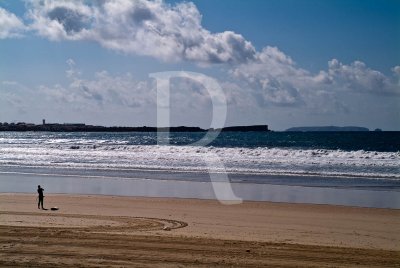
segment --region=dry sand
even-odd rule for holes
[[[75,267],[400,267],[400,210],[345,207],[341,206],[294,204],[262,202],[247,202],[237,205],[224,205],[212,200],[95,196],[47,195],[45,199],[45,207],[57,206],[61,209],[57,211],[44,211],[36,209],[36,196],[25,194],[0,194],[0,267],[64,267],[68,266]]]

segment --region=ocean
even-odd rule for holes
[[[227,173],[230,182],[237,184],[314,187],[391,192],[400,192],[400,132],[223,132],[206,146],[196,146],[192,144],[201,139],[205,133],[170,133],[163,143],[168,145],[157,145],[157,133],[144,133],[48,132],[0,132],[0,174],[22,174],[36,176],[95,178],[134,180],[141,179],[163,181],[200,182],[210,182],[210,173]]]

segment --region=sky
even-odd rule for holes
[[[239,125],[268,124],[272,130],[282,130],[295,126],[363,126],[371,129],[400,130],[400,1],[372,0],[262,0],[241,1],[237,0],[153,1],[138,0],[70,1],[0,1],[0,122],[23,122],[40,123],[43,118],[48,122],[93,124],[109,126],[155,126],[157,122],[157,82],[148,75],[159,72],[184,71],[200,73],[216,80],[225,96],[227,107],[226,126]],[[210,127],[213,116],[212,99],[206,85],[189,78],[172,78],[170,82],[170,125]]]

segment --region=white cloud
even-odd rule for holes
[[[66,62],[69,67],[66,72],[66,76],[70,81],[69,85],[63,86],[57,84],[52,86],[41,86],[40,91],[48,101],[84,107],[86,105],[99,108],[115,106],[137,109],[149,106],[156,107],[157,94],[155,80],[137,80],[132,74],[128,73],[117,76],[110,75],[107,71],[96,72],[93,79],[84,79],[81,72],[77,70],[76,62],[72,59],[68,59]],[[206,107],[211,108],[211,104],[209,95],[207,91],[201,84],[189,79],[177,78],[179,79],[171,79],[170,93],[171,97],[171,106],[179,107],[183,112],[185,108],[195,109],[199,112]]]
[[[66,74],[67,78],[73,78],[78,76],[82,74],[81,73],[80,71],[76,69],[75,65],[76,65],[75,61],[73,59],[69,58],[66,62],[69,68],[69,69],[66,70]]]
[[[241,83],[243,87],[251,89],[256,98],[261,105],[266,105],[270,104],[277,105],[298,105],[302,103],[302,96],[301,91],[305,89],[309,90],[310,85],[314,87],[313,82],[314,77],[307,71],[297,67],[291,58],[286,55],[276,47],[265,47],[257,56],[256,60],[240,65],[233,69],[232,74],[238,83]]]
[[[353,62],[349,65],[344,64],[335,59],[328,62],[328,70],[321,70],[317,75],[313,74],[308,71],[297,66],[291,58],[275,47],[265,47],[261,52],[257,53],[255,60],[242,64],[236,66],[231,73],[236,82],[241,84],[242,88],[249,88],[248,92],[254,96],[260,105],[265,106],[271,105],[286,106],[304,106],[314,110],[329,112],[329,108],[333,111],[349,111],[345,104],[345,100],[339,100],[338,95],[341,92],[376,94],[380,95],[395,94],[400,94],[400,87],[397,81],[396,77],[389,77],[380,72],[367,67],[365,63],[358,61]],[[397,66],[392,69],[395,74],[400,74],[400,67]]]
[[[21,37],[25,29],[25,25],[24,24],[15,14],[11,13],[4,9],[0,7],[0,39],[19,37]]]
[[[400,87],[400,66],[396,66],[392,68],[392,70],[394,74],[396,80],[397,80],[396,82],[399,87]]]
[[[30,1],[29,4],[28,16],[33,22],[29,25],[30,29],[36,31],[40,35],[50,39],[51,40],[81,40],[88,37],[91,33],[87,27],[91,25],[94,14],[94,10],[90,7],[79,1],[62,1],[64,0],[57,1],[45,0],[43,1]]]
[[[238,34],[230,31],[219,33],[212,33],[201,26],[201,15],[195,5],[189,2],[184,2],[173,5],[166,4],[162,1],[147,1],[143,0],[131,1],[126,0],[114,1],[109,0],[87,4],[87,2],[69,1],[47,1],[32,1],[29,10],[29,16],[32,20],[31,28],[40,35],[53,40],[93,40],[110,49],[126,53],[131,53],[150,56],[167,61],[187,60],[202,64],[217,63],[238,63],[253,59],[255,55],[255,50],[251,43]]]
[[[395,74],[397,76],[400,78],[400,66],[396,66],[392,68],[392,70]]]
[[[353,91],[366,92],[377,94],[400,94],[400,87],[395,83],[394,78],[390,78],[378,71],[368,68],[364,62],[356,61],[347,66],[336,59],[334,59],[328,62],[328,73],[324,73],[329,80],[333,83],[335,87]],[[394,70],[396,70],[395,66]]]
[[[257,53],[255,60],[236,65],[231,71],[233,82],[238,85],[241,91],[235,90],[234,86],[230,86],[233,92],[226,91],[241,103],[241,99],[247,99],[248,107],[255,107],[250,105],[249,96],[253,98],[253,104],[267,108],[272,106],[291,107],[293,111],[301,111],[301,113],[331,115],[348,114],[357,111],[352,111],[357,94],[369,95],[373,96],[400,95],[400,67],[396,66],[392,69],[394,77],[387,76],[380,72],[367,67],[365,63],[358,61],[346,65],[335,59],[329,61],[327,70],[322,70],[317,74],[313,74],[308,71],[297,66],[291,58],[275,47],[265,47],[261,52]]]

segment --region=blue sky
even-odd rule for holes
[[[199,72],[211,76],[219,82],[228,100],[227,125],[269,124],[272,129],[281,130],[292,126],[311,125],[354,125],[400,131],[400,1],[272,1],[202,0],[188,2],[176,1],[141,1],[106,1],[102,4],[62,1],[0,1],[0,122],[23,121],[39,123],[42,118],[55,122],[81,122],[106,125],[156,125],[155,84],[147,75],[154,72],[181,70]],[[209,126],[212,114],[208,92],[193,81],[174,81],[171,99],[171,121],[173,125]]]

